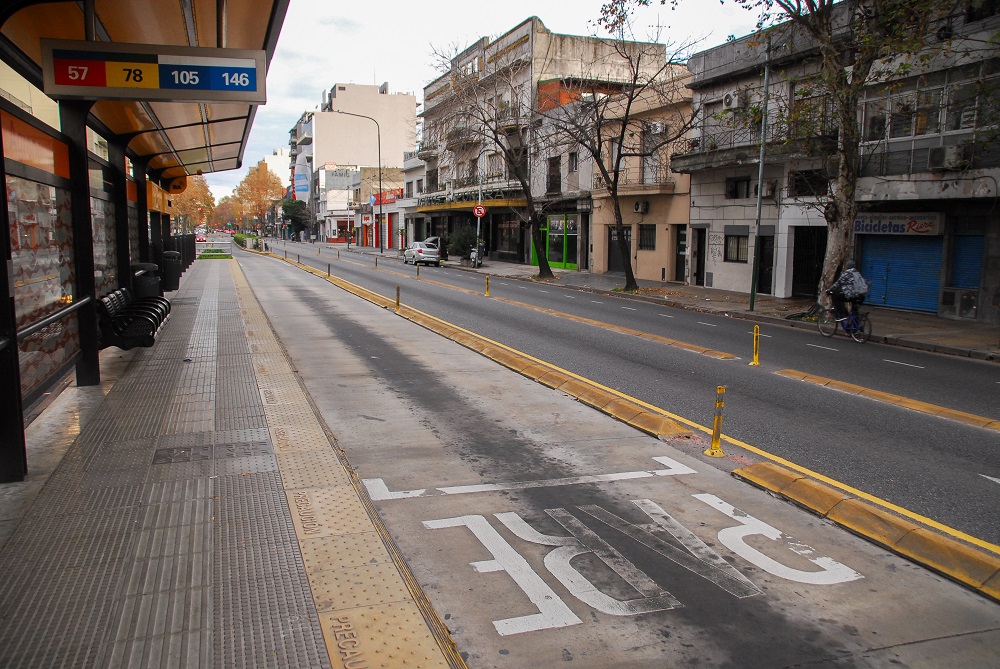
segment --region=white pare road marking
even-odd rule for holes
[[[495,518],[517,538],[532,544],[554,547],[543,559],[544,566],[569,594],[601,613],[618,616],[631,616],[681,608],[683,604],[590,527],[566,509],[546,509],[546,514],[562,526],[570,536],[545,535],[527,523],[519,514],[511,512],[495,514]],[[652,500],[640,499],[632,502],[651,519],[651,523],[635,525],[596,505],[576,507],[579,512],[644,546],[739,599],[762,595],[761,589],[693,533]],[[718,532],[718,539],[733,552],[759,568],[781,578],[814,585],[832,585],[862,578],[860,574],[829,558],[812,557],[814,550],[710,494],[693,496],[739,522],[740,526],[724,528]],[[575,625],[582,622],[514,547],[482,515],[467,515],[422,522],[427,529],[466,527],[492,555],[494,559],[470,562],[477,573],[506,572],[537,609],[537,613],[492,621],[501,636]],[[618,599],[602,591],[600,586],[573,566],[573,559],[589,553],[633,589],[635,597]],[[808,559],[821,568],[819,572],[807,572],[786,566],[746,544],[743,539],[756,533],[783,544],[791,551]],[[602,576],[599,581],[604,584],[613,580]]]
[[[840,350],[838,349],[824,346],[812,344],[807,344],[807,346],[836,352]]]
[[[863,578],[860,574],[842,564],[826,557],[809,557],[816,552],[807,545],[796,542],[775,528],[745,513],[711,494],[695,494],[694,497],[739,522],[740,526],[722,529],[718,534],[719,541],[733,552],[759,567],[770,573],[788,580],[817,585],[829,585],[847,582]],[[808,572],[788,567],[765,555],[745,542],[746,537],[760,535],[775,541],[783,541],[787,548],[821,567],[821,571]]]
[[[896,361],[888,359],[884,359],[884,361],[893,364],[919,369],[924,369],[925,367],[917,365]]]
[[[513,482],[459,486],[451,486],[402,491],[390,491],[382,478],[362,479],[372,500],[377,501],[423,497],[515,490],[533,488],[608,482],[646,478],[657,476],[668,476],[697,473],[695,470],[665,456],[651,458],[656,462],[665,465],[667,469],[624,472],[532,481]]]
[[[1000,484],[1000,478],[995,478],[990,476],[984,475],[979,475],[994,482]]]
[[[424,526],[431,530],[465,525],[493,556],[493,560],[474,562],[471,566],[479,573],[505,571],[521,589],[538,609],[540,613],[494,621],[495,630],[502,636],[579,624],[582,622],[531,567],[525,559],[507,542],[498,533],[483,516],[473,515],[423,522]]]
[[[699,324],[712,327],[717,327],[717,324],[710,323],[704,322],[696,322]]]

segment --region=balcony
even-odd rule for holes
[[[417,149],[416,154],[417,157],[425,162],[437,159],[439,153],[439,149],[436,141],[432,140],[427,140],[422,142],[421,142]]]
[[[706,169],[758,163],[761,133],[758,127],[745,128],[714,128],[703,131],[702,137],[691,139],[686,153],[676,153],[672,156],[671,167],[675,172],[687,173]],[[767,143],[767,153],[769,157],[820,157],[834,155],[839,134],[835,125],[826,124],[819,133],[809,136],[797,137],[794,130],[778,125],[768,126]]]
[[[622,169],[619,175],[618,194],[643,195],[670,194],[674,192],[676,184],[666,166],[659,165],[657,166],[648,166],[644,168],[632,167]],[[594,187],[595,197],[600,197],[602,192],[606,192],[606,182],[600,174],[594,174]]]
[[[457,126],[448,131],[446,138],[446,146],[448,150],[456,150],[479,143],[480,137],[479,133],[472,128],[467,126]]]

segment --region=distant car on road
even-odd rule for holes
[[[205,236],[203,235],[197,235],[196,238],[196,242],[206,242],[207,240]]]
[[[417,265],[421,263],[426,264],[431,264],[440,267],[440,258],[437,246],[430,244],[426,242],[413,242],[405,249],[403,255],[404,263]]]

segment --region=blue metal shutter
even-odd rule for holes
[[[952,238],[951,269],[951,279],[948,285],[955,288],[980,289],[981,273],[985,237],[981,235],[957,235]]]
[[[920,311],[937,312],[940,291],[943,239],[939,236],[928,237],[879,235],[861,235],[862,247],[860,271],[872,285],[866,302],[874,306],[885,306]]]

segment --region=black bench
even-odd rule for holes
[[[170,301],[161,297],[146,297],[136,298],[129,289],[123,288],[112,292],[100,298],[97,303],[100,331],[100,348],[117,347],[126,350],[137,347],[151,347],[155,341],[156,336],[170,314]]]

